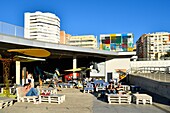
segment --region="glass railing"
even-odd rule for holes
[[[0,22],[0,34],[2,34],[14,36],[23,38],[24,36],[24,28],[19,26],[14,25],[3,22]]]

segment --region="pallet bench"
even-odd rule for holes
[[[18,87],[17,89],[16,87],[17,95],[17,102],[32,102],[30,101],[35,102],[37,102],[39,98],[38,96],[24,96],[22,93],[23,90],[21,89],[24,87]]]
[[[48,88],[40,88],[40,93],[44,93],[57,94],[57,88],[54,88],[50,87]]]
[[[107,89],[104,87],[96,87],[96,91],[105,90]]]
[[[87,86],[85,89],[84,87],[83,93],[85,93],[88,92],[86,93],[93,92],[94,92],[94,88],[89,87],[89,89]]]
[[[15,99],[9,98],[7,99],[1,99],[0,102],[0,109],[10,106],[12,106],[14,102]]]
[[[140,103],[144,105],[147,104],[152,104],[152,97],[146,94],[133,94],[133,102],[137,103],[135,104],[140,104]]]
[[[94,89],[93,84],[89,83],[88,82],[86,86],[84,86],[83,92],[85,93],[88,92],[86,93],[93,92],[94,92]]]
[[[107,94],[108,103],[111,104],[117,104],[115,103],[119,104],[126,103],[131,104],[131,95],[127,95],[115,94]]]
[[[47,96],[43,95],[40,95],[39,97],[39,101],[40,103],[44,102],[53,103],[58,103],[59,104],[64,102],[65,100],[65,95],[61,94],[52,94]]]
[[[34,103],[38,101],[38,96],[22,96],[24,97],[20,97],[20,99],[17,99],[19,103],[20,102],[34,102]]]
[[[130,86],[128,85],[120,85],[122,86],[124,91],[130,91]]]

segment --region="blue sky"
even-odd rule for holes
[[[134,33],[134,43],[142,34],[147,33],[162,31],[170,32],[170,0],[0,0],[0,21],[1,21],[20,26],[24,26],[24,12],[36,12],[34,11],[50,12],[56,14],[61,20],[61,30],[65,30],[68,33],[72,35],[86,35],[90,34],[98,36],[101,34],[122,33],[130,33],[128,32]]]

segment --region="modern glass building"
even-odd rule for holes
[[[127,52],[128,51],[133,51],[133,43],[134,35],[132,33],[128,33],[126,34],[104,34],[100,35],[100,48],[101,50],[116,51],[123,51]]]

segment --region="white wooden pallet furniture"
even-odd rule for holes
[[[25,87],[18,87],[17,89],[16,87],[17,98],[17,102],[31,102],[31,101],[35,103],[36,102],[37,102],[39,98],[37,97],[39,96],[24,96],[22,92],[23,92],[23,89],[21,89]]]
[[[105,90],[106,90],[106,87],[96,87],[96,91]]]
[[[146,94],[133,94],[133,102],[137,103],[135,104],[140,104],[141,103],[145,105],[146,104],[152,104],[152,97]]]
[[[12,106],[14,102],[15,99],[9,98],[7,99],[1,99],[0,102],[0,109],[10,106]]]
[[[88,92],[86,93],[93,92],[94,92],[94,88],[84,88],[83,93],[85,93]]]
[[[86,93],[93,92],[94,92],[94,89],[93,84],[89,83],[86,83],[88,84],[84,87],[83,92],[84,93],[85,93],[88,92]]]
[[[126,103],[131,104],[131,95],[129,95],[123,94],[125,95],[119,94],[107,94],[108,103],[111,104],[117,104],[115,103],[119,104]]]
[[[15,89],[14,87],[9,87],[10,94],[13,94]],[[3,94],[4,88],[0,88],[0,94]]]
[[[124,91],[130,91],[130,86],[128,85],[120,85],[122,86]]]
[[[50,95],[40,95],[39,97],[39,101],[40,103],[44,102],[53,103],[58,103],[59,104],[64,102],[65,100],[65,95],[61,94],[52,94]]]
[[[57,94],[57,88],[54,88],[50,87],[48,88],[40,88],[40,93],[44,93]]]

